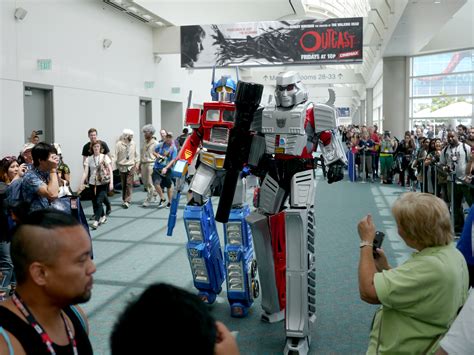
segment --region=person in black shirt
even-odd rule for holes
[[[17,280],[17,287],[11,298],[0,303],[0,326],[4,330],[0,335],[0,354],[10,354],[11,347],[14,354],[68,354],[88,355],[93,353],[91,344],[87,334],[88,330],[87,320],[81,309],[74,305],[86,302],[90,299],[93,282],[93,274],[96,268],[91,258],[92,252],[91,241],[84,227],[72,216],[55,210],[46,209],[36,211],[30,214],[16,231],[11,244],[11,255]]]
[[[97,129],[91,127],[88,132],[88,136],[90,141],[85,144],[82,149],[83,163],[84,164],[86,159],[90,156],[93,155],[93,151],[91,149],[91,144],[98,140],[97,135]],[[111,211],[111,204],[109,200],[107,195],[106,195],[103,202],[106,207],[106,216],[110,215]],[[109,154],[110,150],[105,142],[101,139],[101,153],[105,155]],[[95,210],[91,218],[94,220]]]

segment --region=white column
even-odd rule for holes
[[[373,88],[370,88],[366,89],[366,122],[368,126],[372,126],[374,124],[373,119]]]
[[[366,114],[366,102],[365,100],[361,100],[359,108],[360,116],[360,124],[363,125],[367,125]]]
[[[384,123],[384,130],[392,131],[392,135],[402,138],[405,131],[409,129],[408,116],[408,107],[409,103],[408,96],[408,87],[409,83],[408,72],[408,61],[406,57],[388,57],[383,59],[383,101]]]

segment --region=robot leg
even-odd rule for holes
[[[209,199],[203,206],[196,206],[186,205],[184,212],[184,220],[188,241],[186,247],[189,260],[193,276],[194,285],[199,291],[199,295],[204,302],[211,304],[215,301],[216,297],[221,291],[225,275],[223,264],[223,258],[219,238],[217,232],[211,200]]]
[[[312,174],[309,170],[295,174],[292,183],[291,208],[286,211],[286,230],[289,237],[286,244],[287,260],[286,278],[287,282],[286,287],[287,296],[286,301],[286,335],[287,339],[284,353],[308,354],[312,329],[316,319],[315,298],[316,294],[315,289],[315,260],[314,215],[312,204],[314,200],[314,187]]]
[[[250,214],[246,219],[251,228],[255,251],[258,264],[262,296],[261,304],[263,309],[262,320],[272,323],[280,321],[284,319],[285,295],[285,240],[284,236],[285,224],[285,214],[284,212],[268,217],[255,211]]]
[[[252,236],[249,225],[244,218],[250,214],[250,210],[248,204],[238,208],[231,209],[228,223],[224,224],[224,231],[225,249],[224,254],[227,284],[227,294],[231,309],[231,317],[244,317],[248,314],[248,310],[253,303],[254,298],[258,297],[259,291],[259,284],[256,278],[257,268],[253,253]]]

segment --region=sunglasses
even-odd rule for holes
[[[15,156],[7,156],[3,158],[2,161],[3,162],[10,162],[17,161],[17,157]]]

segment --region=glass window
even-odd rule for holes
[[[461,73],[463,74],[448,75],[434,76],[415,78],[412,79],[412,89],[411,96],[419,97],[422,96],[433,96],[446,94],[449,95],[457,95],[461,94],[465,95],[473,93],[473,73]]]
[[[208,110],[206,113],[206,119],[207,121],[218,122],[220,117],[220,111],[218,110]]]
[[[473,50],[464,50],[466,51],[444,53],[440,53],[431,55],[412,57],[412,70],[411,75],[416,76],[453,73],[470,71],[474,70],[472,57],[473,55]]]
[[[226,122],[233,122],[234,120],[235,111],[224,110],[223,113],[223,120]]]

